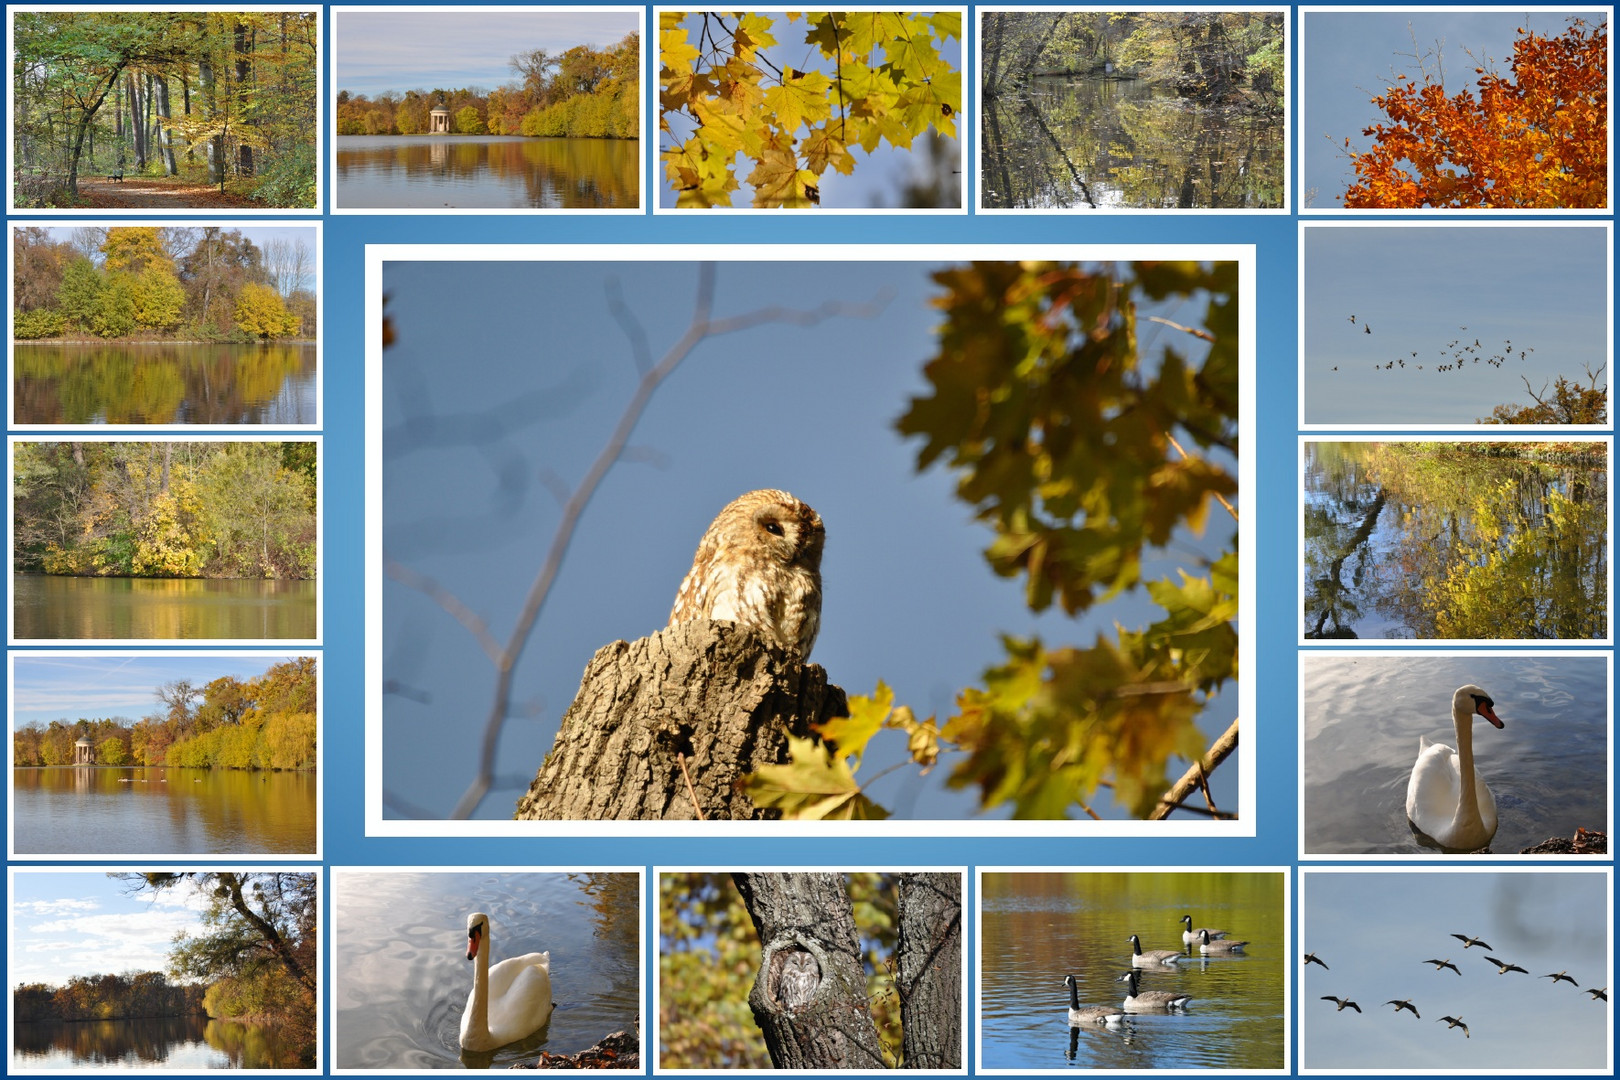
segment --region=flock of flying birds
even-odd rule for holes
[[[1195,958],[1191,947],[1196,946],[1200,958],[1241,956],[1249,942],[1230,938],[1228,931],[1208,928],[1194,928],[1191,915],[1184,915],[1182,937],[1185,950],[1143,950],[1138,935],[1132,933],[1127,939],[1132,946],[1131,969],[1116,979],[1129,985],[1125,996],[1120,1006],[1080,1006],[1077,979],[1073,974],[1065,975],[1064,982],[1069,992],[1068,1024],[1072,1027],[1094,1024],[1117,1028],[1129,1013],[1184,1012],[1193,999],[1190,995],[1174,991],[1140,989],[1140,977],[1143,971],[1173,971],[1182,960]]]
[[[1450,936],[1463,942],[1464,953],[1476,945],[1484,949],[1483,959],[1496,966],[1498,974],[1520,973],[1529,974],[1526,968],[1488,955],[1494,948],[1478,937],[1453,932]],[[1337,1013],[1351,1008],[1359,1014],[1363,1011],[1356,1001],[1331,995],[1324,995],[1319,999],[1335,1003]],[[1382,1005],[1393,1005],[1396,1013],[1409,1010],[1417,1020],[1423,1018],[1410,998],[1385,1001]],[[1419,961],[1434,966],[1436,973],[1447,970],[1460,977],[1463,972],[1449,959],[1431,959]],[[1466,1037],[1471,1037],[1462,1017],[1447,1015],[1434,1022],[1448,1024],[1448,1030],[1461,1029]],[[1540,976],[1553,980],[1553,985],[1565,981],[1578,989],[1580,985],[1565,970]],[[1311,951],[1303,956],[1304,967],[1315,963],[1328,971],[1330,966]],[[1606,988],[1586,988],[1592,1000],[1608,1001]]]
[[[1459,325],[1460,336],[1447,343],[1440,351],[1440,358],[1448,362],[1430,365],[1430,370],[1438,372],[1461,371],[1470,363],[1476,365],[1482,361],[1493,367],[1501,368],[1504,363],[1515,358],[1522,360],[1535,351],[1533,347],[1526,347],[1515,350],[1511,339],[1505,339],[1500,350],[1489,350],[1476,336],[1470,344],[1466,339],[1468,327]],[[1389,371],[1408,368],[1407,357],[1398,357],[1392,360],[1372,363],[1374,371]],[[1364,321],[1358,323],[1356,314],[1350,314],[1347,319],[1351,324],[1360,326],[1363,333],[1369,335],[1373,333],[1371,326]],[[1420,351],[1410,350],[1411,366],[1418,371],[1425,371],[1425,365],[1416,362]],[[1341,370],[1337,364],[1330,369],[1335,372]]]

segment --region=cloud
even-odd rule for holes
[[[14,911],[20,914],[31,914],[40,916],[92,911],[97,910],[100,905],[96,900],[63,898],[54,900],[42,900],[20,901],[14,904]]]

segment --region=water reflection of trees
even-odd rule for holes
[[[1354,637],[1370,611],[1392,625],[1391,636],[1449,639],[1589,640],[1607,635],[1607,459],[1598,444],[1445,446],[1436,444],[1314,443],[1308,449],[1305,476],[1305,632],[1307,637]]]
[[[1027,88],[984,99],[982,165],[984,206],[991,208],[1043,208],[1094,205],[1157,208],[1241,208],[1282,206],[1284,129],[1279,116],[1232,105],[1199,105],[1152,88],[1145,81],[1034,79]]]
[[[174,1045],[201,1042],[208,1019],[199,1014],[191,1016],[78,1022],[42,1021],[17,1023],[14,1032],[14,1050],[23,1058],[56,1052],[70,1055],[74,1064],[100,1066],[141,1063],[151,1065],[165,1063]]]
[[[14,421],[23,424],[210,424],[315,423],[316,416],[306,414],[290,384],[313,380],[317,355],[314,345],[265,344],[251,346],[117,343],[32,345],[18,343],[14,351]]]
[[[356,186],[357,205],[365,205],[364,189],[368,179],[407,181],[431,177],[472,185],[493,180],[508,189],[520,187],[524,195],[514,204],[532,208],[635,208],[640,202],[638,140],[540,138],[437,139],[402,141],[390,139],[385,145],[341,145],[338,154],[339,182]]]

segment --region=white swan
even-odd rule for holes
[[[1475,775],[1472,747],[1472,717],[1477,712],[1498,729],[1504,726],[1494,711],[1493,699],[1478,685],[1462,685],[1454,694],[1452,708],[1457,749],[1421,737],[1419,754],[1410,777],[1406,803],[1407,817],[1419,830],[1445,848],[1470,852],[1488,844],[1498,827],[1495,800],[1487,785]]]
[[[538,1030],[548,1022],[553,1007],[549,969],[549,952],[537,952],[503,960],[492,968],[489,963],[489,917],[480,911],[468,915],[467,926],[468,943],[467,958],[476,961],[473,986],[461,1022],[460,1045],[467,1050],[488,1051],[519,1041]]]

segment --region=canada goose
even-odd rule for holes
[[[1442,969],[1449,969],[1459,976],[1461,975],[1460,970],[1448,959],[1443,960],[1433,959],[1429,959],[1421,962],[1435,965],[1437,972]]]
[[[1128,991],[1122,1005],[1126,1012],[1170,1011],[1184,1010],[1192,999],[1189,995],[1166,991],[1139,991],[1139,972],[1132,968],[1118,979],[1128,983]]]
[[[1401,1010],[1411,1011],[1417,1019],[1421,1019],[1419,1012],[1412,1004],[1409,998],[1402,1000],[1391,1000],[1384,1003],[1396,1006],[1397,1015]]]
[[[1229,931],[1210,928],[1194,929],[1192,925],[1193,921],[1191,915],[1183,915],[1181,921],[1184,925],[1182,936],[1184,943],[1189,944],[1198,943],[1201,939],[1200,935],[1207,933],[1211,939],[1225,939],[1228,935]]]
[[[1451,936],[1464,942],[1465,950],[1477,945],[1489,950],[1493,947],[1479,939],[1479,938],[1457,933],[1452,933]]]
[[[1248,942],[1225,939],[1214,940],[1210,938],[1208,931],[1201,931],[1200,944],[1199,949],[1202,954],[1224,954],[1242,952]]]
[[[1511,972],[1528,973],[1527,969],[1515,964],[1508,963],[1488,955],[1483,957],[1489,962],[1498,966],[1499,969],[1498,974],[1505,974]]]
[[[1578,983],[1571,977],[1566,974],[1564,970],[1557,973],[1549,974],[1540,977],[1554,979],[1555,985],[1559,981],[1567,981],[1578,988]]]
[[[1346,1007],[1351,1008],[1360,1013],[1362,1012],[1358,1004],[1352,1000],[1339,998],[1332,996],[1323,996],[1320,1000],[1327,1000],[1335,1002],[1337,1007],[1335,1011],[1343,1011]]]
[[[1465,1037],[1471,1038],[1467,1025],[1463,1023],[1461,1017],[1445,1016],[1434,1022],[1444,1022],[1448,1023],[1448,1030],[1461,1027],[1465,1034]]]
[[[1607,1001],[1606,987],[1604,988],[1588,988],[1585,992],[1592,996],[1593,1000],[1600,1000]]]
[[[1069,990],[1070,1002],[1067,1014],[1068,1023],[1072,1026],[1095,1023],[1110,1026],[1117,1026],[1124,1018],[1123,1012],[1116,1008],[1096,1006],[1081,1007],[1078,1000],[1077,979],[1073,974],[1065,976],[1064,981]]]
[[[1308,953],[1304,955],[1304,963],[1308,965],[1314,962],[1328,970],[1328,965],[1313,953]]]
[[[1148,967],[1164,965],[1175,965],[1183,959],[1183,953],[1166,950],[1155,950],[1144,952],[1141,948],[1138,935],[1132,934],[1128,939],[1133,946],[1132,967]]]
[[[1422,833],[1447,850],[1471,851],[1487,846],[1498,826],[1495,802],[1488,786],[1476,776],[1472,745],[1473,715],[1480,715],[1500,730],[1504,725],[1494,712],[1492,696],[1476,685],[1468,684],[1455,690],[1452,705],[1452,719],[1456,740],[1456,750],[1442,743],[1431,743],[1426,736],[1420,738],[1419,753],[1410,775],[1406,803],[1407,818]]]

